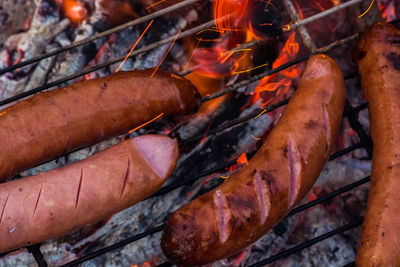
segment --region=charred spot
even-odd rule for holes
[[[246,219],[247,222],[250,222],[251,220],[250,216],[249,218],[248,216]]]
[[[318,125],[318,122],[313,120],[309,120],[309,121],[305,123],[305,127],[308,129],[314,130]]]
[[[393,166],[388,166],[389,171],[390,170],[393,169]]]
[[[383,72],[387,71],[389,68],[387,65],[383,65],[385,66],[380,67],[380,70]]]
[[[185,231],[187,229],[187,225],[185,223],[182,227],[183,230]]]
[[[247,186],[252,187],[253,185],[253,183],[251,181],[247,183]]]
[[[286,159],[287,158],[288,148],[286,145],[282,150],[283,150],[283,155]]]
[[[360,61],[366,56],[367,52],[365,51],[359,51],[356,53],[356,57],[358,61]]]
[[[391,52],[387,57],[387,59],[393,62],[393,65],[396,70],[400,70],[400,56],[397,54],[393,52]]]
[[[385,233],[383,231],[382,233],[382,237],[384,237]]]
[[[387,38],[387,41],[391,44],[395,45],[399,45],[400,43],[400,36],[391,36]]]

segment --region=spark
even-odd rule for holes
[[[252,68],[240,71],[236,71],[231,74],[238,74],[242,73],[249,72],[256,69],[269,65],[269,63],[265,63],[265,64],[260,65]]]
[[[372,7],[373,3],[374,5],[375,0],[372,0],[370,5],[366,11],[362,14],[358,16],[359,19],[365,15],[365,14],[369,12]]]
[[[163,62],[170,51],[171,49],[178,37],[181,32],[181,30],[180,28],[175,38],[168,49],[163,58],[158,65],[154,71],[151,75],[150,77],[153,77],[162,63]]]
[[[291,22],[287,24],[282,26],[282,30],[285,31],[290,31],[291,27],[292,23],[293,25],[293,19]]]
[[[230,176],[231,175],[225,176],[221,176],[223,175],[219,176],[224,179],[228,179]]]
[[[149,24],[138,39],[137,40],[130,50],[129,52],[121,63],[118,67],[115,72],[118,72],[128,58],[135,48],[144,35],[147,31],[154,21],[155,20],[151,20],[151,22]]]
[[[133,129],[128,132],[131,133],[147,125],[156,120],[165,114],[163,113],[160,114],[151,120]]]
[[[261,138],[255,137],[255,136],[251,134],[250,136],[254,139],[258,141],[259,140],[261,140]]]
[[[256,119],[266,112],[266,109],[264,109],[260,114],[255,117]]]
[[[151,11],[149,9],[154,6],[163,2],[167,0],[162,0],[160,1],[159,1],[147,7],[146,8],[146,9],[149,13]]]

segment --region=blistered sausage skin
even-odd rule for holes
[[[358,64],[363,92],[369,106],[371,132],[374,144],[372,166],[371,185],[368,197],[367,209],[356,261],[356,266],[400,266],[400,222],[399,218],[400,212],[400,30],[393,25],[382,23],[378,23],[364,32],[359,41],[355,55],[355,59]]]
[[[60,156],[66,153],[101,141],[116,135],[123,134],[163,113],[167,115],[182,115],[196,112],[200,103],[200,96],[191,82],[185,79],[161,70],[152,77],[150,77],[154,69],[116,73],[106,77],[85,81],[54,90],[42,93],[23,101],[0,112],[0,182],[22,171]]]
[[[308,192],[318,176],[329,156],[335,143],[337,131],[341,121],[344,104],[344,81],[340,69],[332,59],[322,54],[310,57],[299,86],[286,108],[279,122],[270,134],[266,141],[246,166],[233,175],[225,182],[213,190],[182,207],[168,220],[162,236],[162,247],[165,254],[172,262],[185,265],[206,264],[229,256],[251,244],[261,237],[284,217]]]
[[[178,159],[178,148],[176,140],[168,137],[155,135],[144,135],[125,141],[95,155],[74,164],[37,175],[5,183],[0,184],[0,252],[3,252],[44,241],[48,239],[58,237],[87,224],[96,222],[130,206],[148,197],[159,189],[173,170]]]

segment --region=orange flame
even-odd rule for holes
[[[258,101],[261,98],[259,94],[266,91],[271,92],[275,92],[275,95],[279,95],[282,90],[287,91],[292,84],[292,80],[300,76],[301,72],[301,68],[294,66],[278,73],[270,76],[264,77],[254,91],[255,94],[253,99],[253,103]],[[279,67],[294,59],[297,55],[299,51],[299,43],[295,40],[296,34],[294,31],[289,37],[284,46],[280,54],[273,64],[272,68],[274,69]],[[270,101],[262,103],[264,105]],[[277,82],[273,81],[280,80]]]

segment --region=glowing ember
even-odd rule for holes
[[[248,161],[246,153],[244,153],[237,159],[237,163],[240,164],[248,164]]]
[[[64,16],[65,16],[70,19],[72,23],[76,25],[81,23],[86,19],[88,15],[88,11],[85,5],[85,4],[78,0],[59,0],[62,2],[61,4]]]

